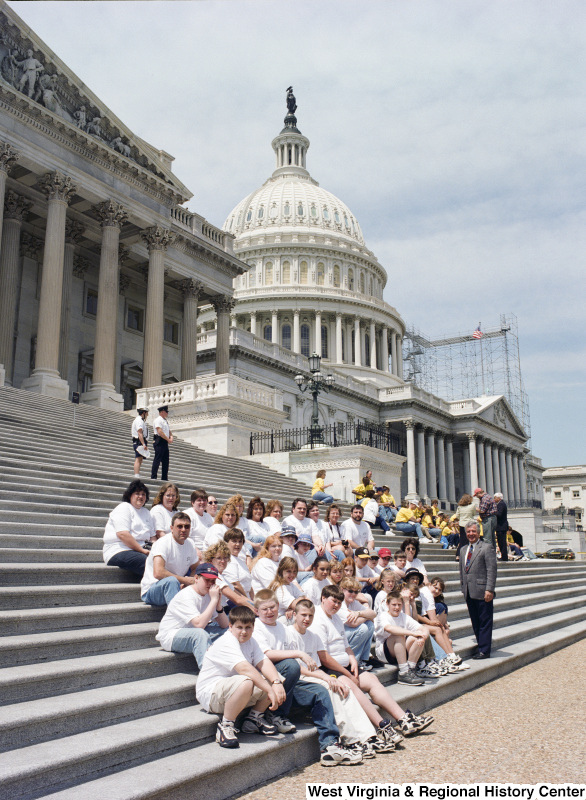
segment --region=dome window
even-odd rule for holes
[[[265,285],[272,285],[274,277],[273,268],[273,263],[269,261],[265,266]]]
[[[262,206],[260,206],[258,210],[257,215],[258,219],[262,219],[264,216],[264,207]]]
[[[298,216],[304,216],[304,207],[302,203],[299,203],[297,207],[297,212]]]
[[[318,213],[317,214],[317,209],[315,205],[313,205],[312,204],[310,213],[312,218],[317,219]]]
[[[291,208],[289,202],[287,201],[284,206],[284,214],[285,216],[289,216],[291,213]]]
[[[340,224],[340,220],[341,221],[339,212],[336,210],[334,213],[334,219],[336,223],[336,224]]]
[[[333,274],[333,279],[334,287],[339,288],[340,286],[340,266],[338,265],[334,265]]]
[[[276,204],[272,204],[274,205],[270,208],[269,215],[270,219],[276,219],[278,215],[278,210]]]
[[[302,324],[300,328],[300,334],[301,354],[304,356],[309,357],[310,353],[310,328],[308,324]]]
[[[324,284],[325,273],[325,269],[324,265],[321,261],[317,266],[317,286],[323,286]]]
[[[253,209],[249,208],[246,218],[246,222],[250,222],[252,218],[252,210]]]
[[[321,327],[322,358],[329,358],[328,353],[328,330],[327,326],[323,325]]]
[[[344,222],[345,226],[349,231],[350,227],[348,218],[345,214],[344,217]]]
[[[291,284],[291,267],[289,261],[284,261],[282,265],[282,280],[284,284]]]
[[[324,207],[322,212],[324,220],[328,221],[329,223],[330,219],[330,213],[327,207]]]
[[[351,291],[355,290],[354,289],[354,273],[352,269],[348,269],[348,289]]]
[[[266,324],[263,329],[263,337],[266,341],[271,342],[272,340],[272,325],[268,324]]]
[[[360,273],[360,278],[359,289],[362,294],[366,293],[365,292],[365,277],[363,272]]]
[[[300,263],[300,284],[305,285],[308,283],[308,264],[305,260]]]
[[[282,339],[282,346],[286,349],[291,350],[291,324],[284,324],[281,331]]]

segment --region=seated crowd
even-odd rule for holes
[[[368,504],[372,499],[366,476],[362,484],[366,506],[358,502],[343,523],[339,506],[326,500],[326,520],[320,520],[318,500],[295,499],[287,517],[282,502],[252,497],[246,509],[242,495],[235,495],[221,505],[202,488],[192,491],[189,508],[179,510],[181,503],[178,487],[164,482],[148,511],[149,489],[140,479],[132,482],[109,517],[104,534],[103,561],[141,576],[140,595],[145,604],[166,607],[156,638],[164,650],[193,654],[199,671],[195,695],[204,710],[221,716],[215,740],[223,747],[238,747],[236,720],[242,732],[268,735],[293,733],[296,729],[288,716],[294,706],[308,709],[318,732],[322,765],[350,764],[393,750],[397,743],[431,725],[432,716],[417,716],[399,706],[371,670],[388,663],[398,666],[398,683],[421,687],[427,681],[468,667],[452,648],[442,578],[429,576],[419,556],[420,536],[407,536],[395,554],[385,547],[375,551]],[[435,518],[423,528],[444,535]],[[404,522],[411,527],[428,522],[423,515],[418,523]],[[385,508],[397,509],[391,495]]]

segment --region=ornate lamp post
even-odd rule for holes
[[[329,374],[324,378],[320,370],[321,357],[314,353],[308,358],[311,377],[306,379],[303,374],[299,374],[294,378],[301,392],[304,392],[309,389],[313,398],[313,403],[310,433],[310,443],[313,447],[314,442],[323,442],[323,430],[319,423],[319,416],[318,397],[321,391],[329,392],[335,381],[334,375]]]
[[[563,504],[562,502],[559,507],[559,510],[561,514],[562,518],[562,523],[560,531],[561,530],[566,530],[565,524],[564,521],[564,514],[566,510],[567,510]]]

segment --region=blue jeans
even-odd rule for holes
[[[416,533],[421,540],[424,536],[420,523],[396,523],[396,528],[399,532],[407,534],[411,534]]]
[[[259,553],[251,546],[250,542],[257,544],[261,544],[265,541],[261,534],[248,534],[245,540],[244,549],[245,553],[253,558]]]
[[[336,724],[328,689],[324,686],[299,680],[293,690],[293,699],[296,704],[302,707],[309,707],[312,719],[317,729],[320,748],[322,751],[339,739],[339,730]]]
[[[286,699],[281,705],[275,713],[281,716],[287,717],[290,711],[293,700],[293,690],[300,677],[300,666],[296,659],[284,659],[274,664],[277,670],[284,678],[283,687],[286,693]]]
[[[329,553],[327,550],[325,554],[329,561],[336,560],[340,562],[343,561],[346,556],[342,550],[333,550]]]
[[[333,496],[320,491],[316,491],[312,496],[312,499],[326,504],[331,504],[334,500]]]
[[[367,620],[354,628],[344,625],[349,644],[359,662],[369,660],[371,653],[372,638],[374,631],[374,624],[371,620]]]
[[[143,602],[153,606],[163,606],[168,605],[175,595],[180,591],[181,587],[178,579],[172,576],[168,576],[160,580],[156,583],[152,585],[142,597]]]
[[[146,554],[133,550],[128,549],[120,552],[111,557],[107,564],[109,566],[116,566],[134,573],[138,575],[142,578],[144,571],[145,563],[148,556]]]
[[[387,523],[393,522],[397,514],[397,510],[389,507],[383,506],[379,506],[379,515],[384,518]]]
[[[428,531],[432,537],[436,538],[440,538],[441,536],[441,529],[433,527],[429,528],[428,527]]]
[[[187,653],[191,652],[195,658],[197,664],[200,669],[206,652],[210,645],[217,639],[224,634],[227,629],[223,629],[215,622],[210,622],[205,629],[192,627],[179,629],[173,637],[171,649],[174,652]]]

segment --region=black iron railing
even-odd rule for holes
[[[542,509],[542,502],[538,500],[532,499],[513,499],[509,501],[506,501],[508,509],[529,508],[538,509]]]
[[[352,445],[364,445],[388,452],[400,454],[400,438],[383,426],[378,426],[363,422],[356,423],[336,424],[321,427],[317,430],[309,427],[278,430],[272,430],[267,432],[251,433],[250,438],[250,455],[268,453],[297,451],[304,447],[313,448],[319,446],[338,447]]]

